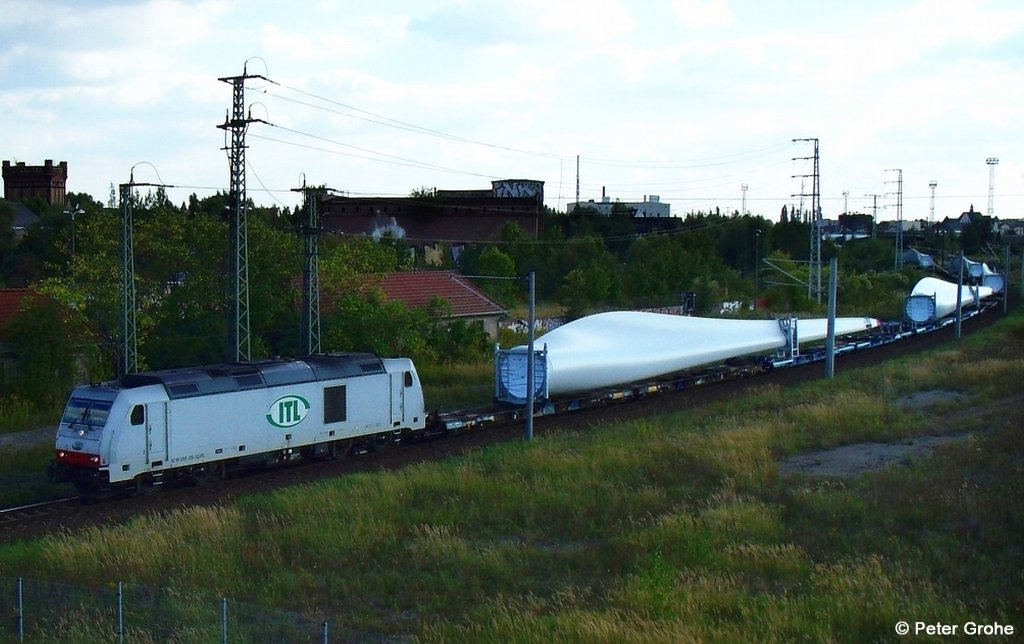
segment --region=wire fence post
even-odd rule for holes
[[[227,644],[228,638],[227,609],[227,598],[222,596],[221,601],[221,640],[222,644]]]
[[[18,577],[16,587],[16,598],[17,620],[18,642],[24,642],[24,623],[23,590],[23,578]]]
[[[119,581],[117,585],[117,623],[118,643],[123,644],[124,640],[123,602],[123,589],[122,582]]]
[[[322,635],[321,640],[323,644],[328,644],[328,620],[324,620],[321,625],[322,629],[321,633]]]

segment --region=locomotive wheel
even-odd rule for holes
[[[205,465],[195,466],[190,469],[187,477],[189,482],[195,486],[202,486],[212,481],[220,469],[217,464],[203,464]]]

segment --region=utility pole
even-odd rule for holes
[[[826,371],[825,375],[826,379],[832,379],[834,375],[835,341],[836,307],[836,303],[838,272],[837,258],[833,257],[830,261],[829,288],[828,309],[826,343]]]
[[[810,273],[808,283],[808,297],[816,296],[817,302],[821,304],[822,296],[821,234],[822,230],[820,199],[819,138],[793,139],[793,142],[813,142],[813,156],[794,158],[793,160],[813,160],[813,173],[809,175],[793,175],[793,178],[812,176],[812,192],[808,195],[801,190],[800,197],[810,196],[812,204],[810,238]]]
[[[903,173],[902,169],[897,168],[893,169],[887,169],[886,172],[896,172],[898,178],[894,181],[887,181],[886,183],[897,183],[897,190],[896,194],[897,198],[896,206],[897,218],[894,269],[898,271],[902,268],[903,262],[904,236],[902,206],[902,191]]]
[[[741,186],[742,196],[740,216],[742,217],[747,214],[746,207],[746,196],[748,188],[748,184],[744,183]]]
[[[256,78],[269,81],[265,76],[248,74],[244,65],[241,76],[223,77],[217,80],[231,84],[233,89],[232,109],[230,118],[226,117],[225,122],[217,127],[231,133],[230,145],[222,149],[228,150],[230,173],[229,212],[231,229],[232,273],[232,292],[230,296],[231,319],[229,323],[230,351],[235,362],[248,362],[250,358],[249,297],[248,278],[247,213],[246,197],[245,136],[249,123],[264,121],[246,116],[244,101],[245,80]]]
[[[319,237],[322,231],[319,213],[319,203],[323,192],[321,188],[307,187],[304,180],[303,188],[297,190],[303,193],[306,218],[300,229],[303,235],[305,250],[304,254],[302,304],[302,348],[308,356],[320,353],[320,292],[318,250]]]

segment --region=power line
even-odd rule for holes
[[[358,116],[351,113],[269,92],[265,90],[246,89],[250,91],[257,92],[288,102],[367,122],[401,130],[484,147],[527,155],[565,160],[573,158],[577,154],[531,150],[474,139],[393,118],[278,82],[272,82],[277,86],[365,116]],[[683,169],[725,165],[765,157],[788,146],[790,142],[781,142],[761,148],[723,155],[680,160],[663,160],[608,159],[581,156],[585,162],[595,165],[644,169]]]

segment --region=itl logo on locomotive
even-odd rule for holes
[[[286,428],[294,426],[300,423],[306,416],[310,408],[309,402],[303,397],[296,395],[287,395],[278,399],[271,404],[266,418],[271,425],[281,428]]]

